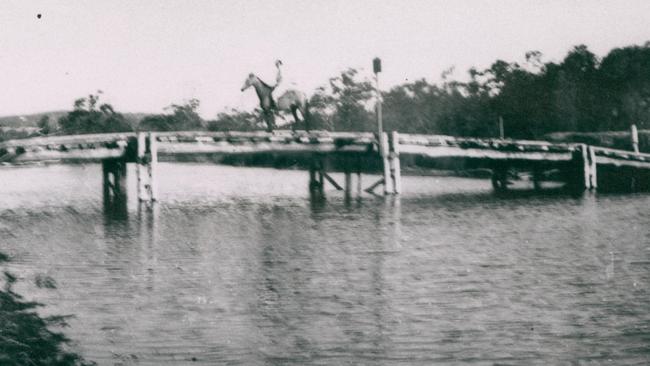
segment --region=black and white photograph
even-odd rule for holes
[[[644,0],[116,0],[0,0],[0,366],[335,365],[490,365],[650,365],[650,1]]]

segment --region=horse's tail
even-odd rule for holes
[[[282,81],[282,74],[280,66],[282,65],[282,62],[279,60],[277,60],[275,64],[277,69],[277,72],[275,85],[272,86],[272,90],[273,89],[277,88]]]

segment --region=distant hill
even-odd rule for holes
[[[15,128],[26,127],[36,127],[39,120],[44,116],[48,115],[51,121],[55,121],[68,112],[66,111],[52,111],[50,112],[46,112],[33,114],[17,115],[0,117],[0,127],[11,127]]]
[[[32,127],[36,127],[39,120],[44,116],[49,116],[50,121],[56,121],[61,117],[67,114],[69,111],[52,111],[40,113],[19,115],[17,115],[0,117],[0,127],[10,127],[15,128]],[[152,114],[144,113],[121,113],[132,125],[136,125],[140,120]]]

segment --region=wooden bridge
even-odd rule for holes
[[[194,154],[304,154],[309,160],[309,192],[322,195],[326,180],[349,197],[353,192],[352,177],[355,172],[358,177],[356,189],[361,195],[361,173],[365,168],[363,164],[373,159],[378,162],[383,177],[365,190],[370,192],[382,185],[385,194],[401,192],[401,168],[400,157],[417,156],[432,159],[464,159],[476,167],[492,169],[492,184],[496,190],[507,190],[512,170],[530,172],[536,188],[540,187],[540,182],[548,178],[548,171],[556,171],[556,177],[572,189],[578,191],[598,189],[626,188],[634,190],[648,190],[650,186],[650,155],[581,144],[561,144],[537,141],[461,138],[437,135],[391,134],[356,133],[316,131],[307,133],[303,131],[249,132],[218,132],[190,131],[186,132],[121,133],[44,137],[0,142],[0,162],[4,164],[21,164],[31,162],[101,162],[103,167],[103,190],[105,199],[123,199],[126,194],[126,163],[137,164],[138,196],[141,201],[157,200],[156,173],[158,157]],[[342,186],[327,173],[333,169],[345,172]],[[339,161],[334,169],[329,162],[331,158]]]

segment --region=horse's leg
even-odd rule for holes
[[[301,105],[300,104],[299,109],[302,115],[304,123],[305,123],[305,130],[308,131],[310,130],[309,117],[307,109],[308,108],[306,104],[305,105]]]
[[[272,110],[271,110],[268,109],[263,111],[264,116],[267,126],[267,132],[272,132],[274,127],[274,114]]]
[[[291,107],[291,111],[294,118],[294,123],[292,127],[292,128],[294,131],[296,126],[300,121],[298,117],[296,113],[298,109],[297,106],[293,105]]]

